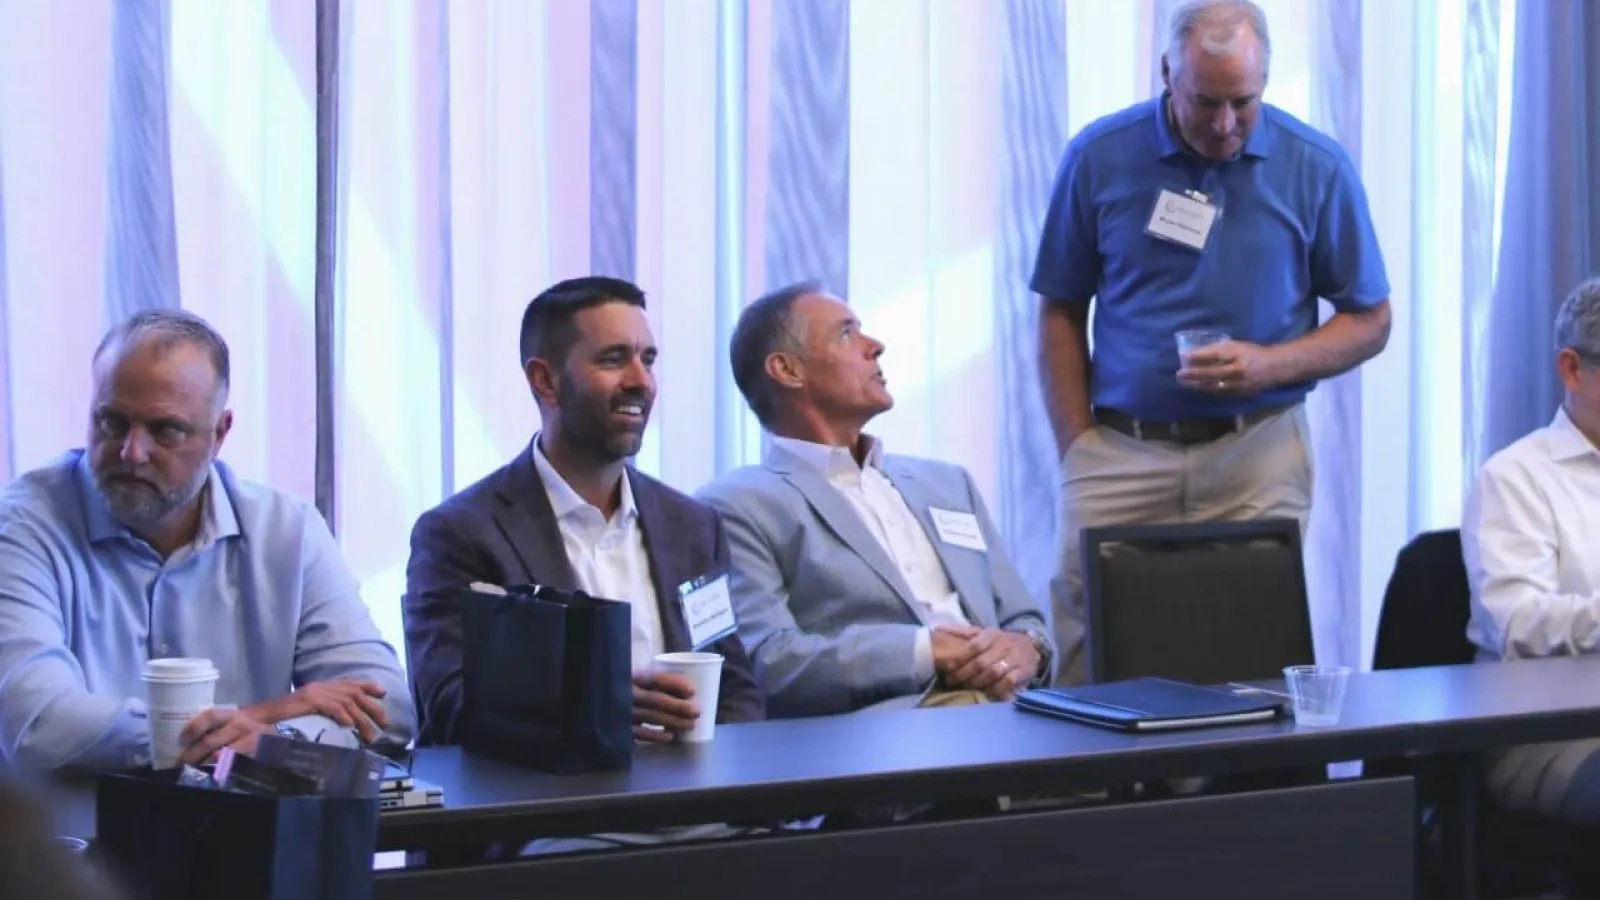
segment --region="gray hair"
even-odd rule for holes
[[[825,289],[820,281],[807,280],[782,287],[750,302],[741,313],[730,342],[729,356],[736,384],[760,423],[769,430],[777,412],[777,395],[766,371],[766,361],[772,353],[786,352],[801,356],[805,353],[805,327],[794,308],[797,301],[807,294],[822,293]]]
[[[1600,360],[1600,278],[1590,278],[1577,286],[1563,301],[1555,317],[1554,338],[1556,352],[1570,348],[1591,359]]]
[[[1165,55],[1169,68],[1175,71],[1180,68],[1192,39],[1202,52],[1212,56],[1223,56],[1235,50],[1239,25],[1248,25],[1259,40],[1263,54],[1263,71],[1270,69],[1271,51],[1270,35],[1265,13],[1259,5],[1251,0],[1189,0],[1174,9],[1169,22],[1169,38]]]
[[[227,344],[218,332],[200,316],[182,309],[160,308],[138,312],[109,329],[94,352],[93,359],[98,362],[102,355],[114,348],[119,352],[149,344],[162,353],[179,344],[191,344],[208,352],[217,380],[219,398],[226,398],[230,384],[230,356]]]

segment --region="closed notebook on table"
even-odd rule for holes
[[[1025,691],[1016,698],[1018,708],[1030,712],[1121,731],[1144,732],[1268,721],[1281,715],[1284,711],[1279,703],[1235,694],[1229,691],[1159,678],[1148,677],[1122,681],[1063,688],[1048,688]]]

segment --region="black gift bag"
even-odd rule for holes
[[[468,590],[462,600],[464,608],[462,746],[470,752],[557,774],[624,769],[632,764],[631,607],[627,604],[544,587],[514,588],[505,596]]]
[[[370,900],[373,892],[373,863],[377,840],[378,800],[313,796],[265,796],[176,784],[176,769],[148,774],[101,776],[97,785],[95,856],[135,900]]]

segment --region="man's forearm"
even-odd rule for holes
[[[149,763],[148,724],[144,702],[131,698],[123,701],[88,693],[58,700],[19,734],[4,752],[11,764],[25,770],[45,771],[65,767],[90,771],[123,771]]]
[[[1272,348],[1273,381],[1278,384],[1295,384],[1334,377],[1352,369],[1376,355],[1385,347],[1390,332],[1391,314],[1388,300],[1367,310],[1339,313],[1330,318],[1318,328],[1300,338]]]
[[[1040,371],[1046,407],[1059,452],[1063,454],[1076,437],[1094,424],[1089,389],[1090,360],[1087,331],[1088,306],[1064,303],[1041,297],[1040,330]]]

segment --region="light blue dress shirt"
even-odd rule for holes
[[[141,666],[149,657],[203,657],[212,660],[220,674],[214,702],[242,706],[272,699],[310,682],[345,679],[372,680],[386,689],[387,739],[403,745],[413,736],[415,718],[406,681],[395,652],[381,637],[326,525],[317,511],[289,495],[238,479],[223,462],[212,465],[203,520],[196,541],[165,559],[113,518],[93,483],[84,452],[78,449],[18,479],[0,493],[0,754],[10,765],[31,769],[121,770],[150,762]],[[341,730],[332,720],[309,716],[292,723],[314,737],[326,729]]]

